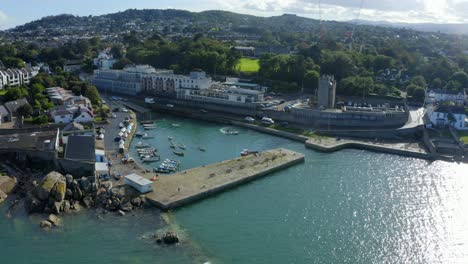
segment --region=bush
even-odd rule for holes
[[[45,115],[40,115],[38,116],[33,118],[32,121],[33,124],[37,124],[39,125],[43,124],[47,124],[49,121],[48,117]]]

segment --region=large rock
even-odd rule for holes
[[[179,240],[176,234],[172,232],[165,232],[167,233],[163,236],[162,241],[166,244],[174,244],[179,242]]]
[[[40,227],[44,229],[50,229],[52,227],[52,223],[48,221],[45,220],[40,222]]]
[[[0,191],[0,203],[5,202],[3,201],[7,198],[7,194],[5,193],[1,190]]]
[[[0,176],[0,191],[1,191],[8,195],[9,194],[11,194],[14,190],[17,184],[17,182],[16,178],[13,177],[13,178],[6,176]]]
[[[66,185],[69,186],[71,185],[74,180],[73,176],[69,174],[66,174],[65,177],[66,181]]]
[[[71,205],[69,201],[68,200],[64,200],[61,208],[61,212],[66,213],[68,213],[70,211],[71,207]]]
[[[51,192],[51,195],[54,197],[55,201],[60,202],[64,200],[65,199],[66,191],[66,183],[65,179],[61,179],[57,181],[53,188]]]
[[[73,199],[77,201],[79,201],[83,198],[83,194],[81,190],[77,184],[76,186],[74,186],[72,190],[73,194]]]
[[[28,196],[25,200],[25,207],[27,211],[29,214],[36,213],[41,213],[43,212],[45,207],[45,203],[42,201],[36,198],[37,197]]]
[[[48,221],[54,225],[55,226],[59,226],[61,223],[61,219],[55,215],[54,214],[50,214],[48,217],[47,221]]]
[[[54,187],[55,185],[59,180],[64,179],[63,175],[57,172],[52,172],[47,175],[44,178],[39,185],[36,190],[36,196],[41,200],[46,201],[48,198],[50,193]]]
[[[92,197],[88,196],[87,196],[83,198],[83,204],[84,204],[86,208],[90,208],[94,206],[94,201]]]
[[[82,177],[79,181],[80,187],[82,191],[86,194],[90,193],[91,191],[91,183],[87,177]]]
[[[65,201],[61,201],[59,202],[54,202],[52,206],[51,207],[52,212],[56,214],[60,214],[62,211],[63,206],[64,202]]]

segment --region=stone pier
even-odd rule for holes
[[[161,176],[153,183],[153,192],[146,195],[147,199],[156,206],[164,210],[173,209],[237,186],[264,176],[279,170],[295,165],[304,161],[304,155],[300,153],[285,149],[274,149],[259,153],[207,165],[179,172],[173,175]]]

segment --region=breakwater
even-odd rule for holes
[[[211,164],[179,172],[173,175],[166,177],[161,177],[153,183],[153,192],[147,195],[147,199],[156,206],[164,210],[173,209],[237,186],[299,163],[304,161],[304,155],[300,153],[286,149],[280,148],[266,151],[216,163]]]

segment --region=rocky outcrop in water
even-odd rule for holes
[[[79,207],[79,202],[89,208],[94,206],[94,198],[96,197],[97,189],[97,184],[94,177],[84,177],[78,180],[74,179],[73,176],[69,175],[64,176],[57,172],[51,172],[44,177],[40,183],[33,184],[33,190],[28,193],[25,201],[25,205],[28,213],[52,213],[56,214],[67,213]]]
[[[138,208],[141,208],[145,203],[145,197],[140,195],[137,191],[132,188],[128,186],[121,186],[113,187],[112,182],[108,181],[102,183],[97,195],[96,202],[96,206],[100,206],[105,209],[109,211],[117,211],[121,215],[125,215],[121,213],[129,212]]]

